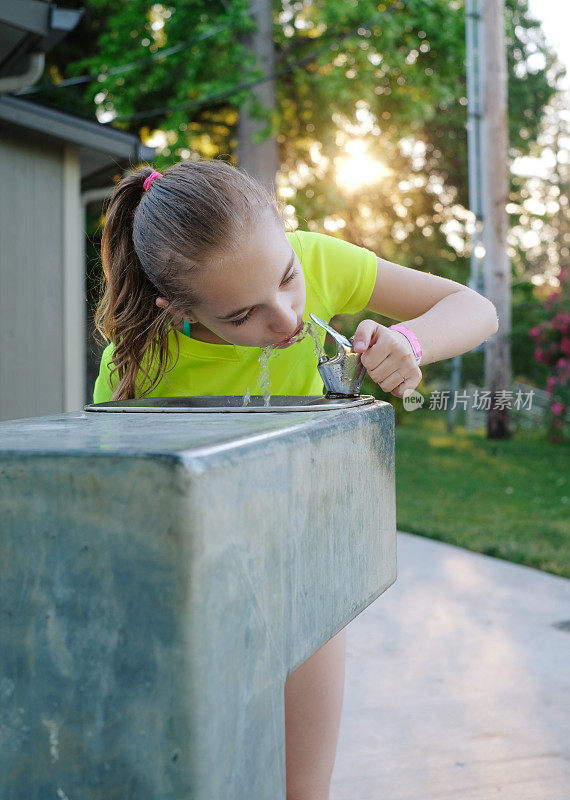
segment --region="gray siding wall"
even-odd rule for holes
[[[1,131],[0,136],[0,419],[4,420],[57,413],[65,410],[64,289],[64,247],[62,230],[64,187],[64,149],[24,136],[18,139]]]

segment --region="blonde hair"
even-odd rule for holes
[[[127,173],[118,183],[108,203],[101,247],[103,274],[102,292],[95,314],[95,325],[102,335],[115,346],[110,377],[116,374],[118,383],[112,395],[113,401],[135,397],[137,377],[141,371],[148,384],[139,396],[145,396],[159,383],[168,366],[168,336],[173,327],[178,326],[193,306],[200,303],[200,297],[192,286],[192,278],[220,258],[236,251],[242,236],[247,235],[269,207],[282,225],[280,202],[257,181],[242,170],[220,160],[198,160],[178,163],[166,169],[163,175],[153,180],[148,191],[143,190],[143,182],[154,170],[148,166]],[[171,303],[168,309],[157,308],[155,301],[160,294]]]

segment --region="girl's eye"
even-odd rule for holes
[[[252,313],[251,309],[246,315],[238,320],[235,320],[231,321],[231,324],[238,326],[244,323],[251,317]]]
[[[295,269],[293,269],[293,270],[290,274],[283,282],[283,284],[287,284],[288,283],[295,278],[297,274],[297,270]]]
[[[254,310],[250,310],[246,315],[238,320],[231,321],[231,324],[238,326],[244,324],[251,316]],[[295,278],[297,274],[297,270],[293,268],[293,270],[289,275],[283,282],[282,285],[287,284]]]

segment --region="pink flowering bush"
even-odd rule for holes
[[[549,399],[545,420],[548,439],[554,442],[562,441],[569,426],[566,416],[570,407],[570,295],[567,270],[563,269],[559,273],[560,288],[545,301],[544,308],[548,317],[528,331],[534,345],[534,359],[546,368],[547,376],[545,389]]]

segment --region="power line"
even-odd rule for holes
[[[360,23],[349,31],[341,35],[325,46],[283,68],[265,75],[257,80],[244,82],[237,86],[214,95],[208,96],[199,100],[186,101],[174,106],[164,106],[141,112],[128,116],[115,117],[111,120],[101,124],[108,124],[112,122],[123,122],[140,120],[150,117],[178,111],[194,109],[212,102],[224,99],[245,89],[251,88],[265,82],[289,73],[295,69],[312,61],[335,45],[354,35],[361,29],[369,29],[375,22],[398,9],[403,7],[403,3],[397,2],[394,5],[371,18],[364,23]]]
[[[240,21],[251,15],[265,3],[261,2],[253,6],[240,18],[234,19],[227,23],[223,23],[208,29],[197,36],[189,38],[178,44],[149,55],[130,63],[119,65],[108,70],[64,79],[56,83],[49,83],[32,86],[14,93],[16,95],[33,94],[51,89],[56,89],[88,83],[98,79],[102,76],[106,77],[124,73],[145,65],[167,58],[190,47],[195,44],[208,39],[229,28],[233,27]]]

